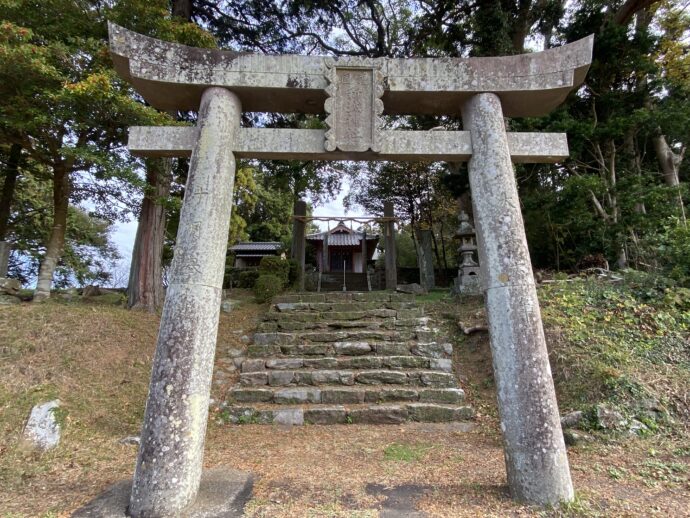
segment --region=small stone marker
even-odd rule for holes
[[[60,405],[60,400],[54,400],[37,405],[32,408],[30,415],[23,432],[23,441],[37,449],[44,451],[52,449],[58,446],[60,440],[61,428],[55,415],[55,410],[59,409]]]

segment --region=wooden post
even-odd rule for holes
[[[387,290],[397,290],[397,260],[395,236],[395,224],[393,220],[384,222],[385,236],[385,257],[386,287]],[[388,201],[384,203],[384,218],[394,218],[394,210],[393,203]]]

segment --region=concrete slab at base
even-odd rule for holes
[[[250,498],[253,486],[253,478],[250,473],[222,467],[204,471],[198,495],[194,505],[178,515],[178,518],[233,518],[243,516],[244,505]],[[127,512],[132,484],[132,480],[124,480],[114,484],[103,493],[73,514],[71,518],[126,518],[130,516]]]

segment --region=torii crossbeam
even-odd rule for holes
[[[508,57],[474,58],[373,59],[286,55],[272,56],[193,48],[149,38],[110,24],[110,48],[117,71],[154,107],[166,110],[199,110],[197,127],[131,128],[129,147],[133,153],[148,156],[191,156],[191,164],[155,357],[129,511],[133,517],[176,515],[194,503],[199,486],[234,178],[235,158],[346,160],[425,160],[468,161],[508,478],[514,498],[541,504],[572,500],[573,491],[513,169],[512,162],[555,162],[569,156],[564,134],[506,133],[503,117],[541,116],[553,110],[583,81],[591,61],[593,37],[542,52]],[[326,113],[326,130],[240,128],[241,111]],[[462,115],[463,131],[399,131],[382,129],[380,114]]]

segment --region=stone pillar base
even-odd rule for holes
[[[198,495],[193,505],[180,514],[180,518],[230,518],[243,516],[244,506],[251,496],[253,485],[253,477],[248,473],[227,468],[217,468],[203,472]],[[115,483],[100,495],[73,514],[71,518],[129,518],[128,509],[132,485],[132,479]]]

